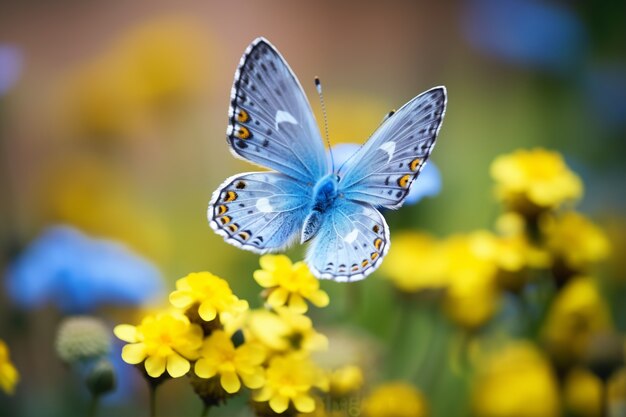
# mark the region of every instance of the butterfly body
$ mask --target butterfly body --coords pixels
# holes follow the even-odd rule
[[[399,208],[407,196],[411,185],[430,155],[444,115],[446,103],[445,87],[436,87],[416,97],[384,121],[368,141],[347,161],[336,170],[329,164],[319,130],[307,99],[296,77],[276,49],[266,39],[258,38],[247,48],[236,72],[231,98],[227,138],[233,155],[276,171],[245,173],[228,178],[213,194],[208,211],[210,226],[228,242],[238,247],[258,253],[282,251],[296,240],[310,243],[306,261],[315,276],[342,281],[352,281],[364,278],[379,266],[390,246],[389,229],[378,208]]]

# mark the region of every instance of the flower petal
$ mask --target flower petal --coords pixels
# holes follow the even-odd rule
[[[280,395],[276,395],[270,399],[269,404],[272,409],[273,410],[277,413],[281,413],[287,410],[289,403],[289,399],[286,397]]]
[[[304,299],[298,294],[292,294],[290,298],[289,299],[289,308],[294,312],[300,314],[304,314],[308,310],[308,306]]]
[[[205,359],[201,357],[195,364],[194,370],[196,375],[201,378],[210,378],[214,376],[217,372],[216,366]]]
[[[265,377],[264,377],[262,368],[258,367],[260,368],[256,370],[257,371],[250,374],[245,374],[241,375],[242,380],[247,387],[254,389],[262,387],[265,382]]]
[[[299,412],[305,413],[309,413],[315,410],[315,403],[312,397],[303,394],[299,395],[292,399],[295,407]]]
[[[146,347],[144,343],[127,344],[122,348],[122,352],[121,356],[124,361],[129,364],[137,364],[142,362],[147,356],[146,351]]]
[[[173,353],[167,357],[167,370],[170,376],[174,378],[180,377],[184,375],[189,371],[190,367],[190,363],[185,359],[177,353]]]
[[[198,312],[201,318],[205,321],[210,321],[214,320],[217,314],[217,312],[213,305],[209,302],[203,302],[200,306],[198,310]]]
[[[160,376],[165,372],[166,366],[166,361],[165,357],[161,356],[151,356],[146,359],[145,364],[145,369],[149,376],[156,378]]]
[[[285,305],[286,302],[289,295],[289,292],[285,289],[281,287],[278,287],[272,290],[267,300],[268,304],[273,307],[279,307]]]
[[[238,392],[241,387],[241,384],[237,375],[235,372],[224,372],[221,376],[220,382],[225,391],[231,394]]]
[[[137,337],[137,331],[136,327],[131,325],[125,324],[121,324],[116,326],[113,330],[115,336],[121,340],[126,341],[124,342],[134,343],[138,342]]]
[[[186,308],[192,304],[194,300],[187,291],[181,291],[177,290],[172,292],[169,296],[169,300],[172,305],[177,308],[182,308],[180,309]]]
[[[329,298],[328,294],[324,291],[320,289],[308,295],[308,297],[307,297],[312,303],[313,304],[318,307],[326,307],[329,303]]]
[[[267,288],[272,287],[277,285],[276,279],[272,273],[268,271],[264,270],[256,270],[253,274],[255,281],[262,287]]]

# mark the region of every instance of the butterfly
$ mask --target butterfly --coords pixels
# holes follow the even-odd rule
[[[413,183],[431,154],[445,113],[447,99],[445,87],[435,87],[415,97],[383,122],[364,145],[337,170],[329,163],[318,126],[306,96],[297,78],[276,48],[264,38],[258,38],[247,47],[235,73],[228,116],[227,141],[233,155],[274,171],[242,173],[226,179],[213,194],[208,209],[208,219],[213,230],[234,246],[260,254],[282,251],[299,239],[301,243],[310,242],[305,260],[313,274],[319,278],[341,281],[353,281],[363,279],[379,267],[390,246],[389,227],[378,208],[396,209],[402,205]]]

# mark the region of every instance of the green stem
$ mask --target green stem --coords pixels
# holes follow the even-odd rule
[[[88,415],[90,417],[94,417],[96,416],[100,401],[100,396],[98,395],[93,395],[90,403]]]
[[[199,417],[205,417],[209,416],[210,411],[211,407],[210,405],[206,404],[205,404],[201,413],[201,416]]]
[[[156,415],[156,392],[158,385],[158,384],[153,383],[149,383],[149,416],[151,417],[155,417]]]
[[[600,397],[600,417],[609,417],[610,415],[609,401],[608,390],[608,380],[602,380],[601,384]]]

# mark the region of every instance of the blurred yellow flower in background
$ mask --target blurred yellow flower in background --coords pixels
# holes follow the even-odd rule
[[[92,235],[120,240],[139,252],[161,262],[169,257],[169,235],[164,221],[157,211],[140,200],[126,178],[119,172],[97,159],[83,156],[63,161],[63,165],[55,167],[44,173],[37,204],[44,221],[70,224]]]
[[[425,417],[429,415],[427,403],[421,392],[411,384],[402,381],[386,382],[378,386],[365,398],[362,408],[363,415],[367,417]]]
[[[169,111],[186,100],[193,99],[206,89],[209,71],[207,52],[210,48],[207,35],[193,19],[165,17],[151,20],[129,30],[99,55],[71,75],[68,88],[68,118],[79,134],[90,136],[116,136],[130,133],[144,122],[144,118],[159,115],[154,113],[167,106]]]
[[[449,282],[444,300],[444,309],[450,318],[463,327],[471,330],[480,326],[490,319],[496,311],[499,304],[500,294],[497,287],[495,279],[497,268],[495,260],[496,253],[495,238],[491,233],[484,231],[479,231],[466,235],[457,235],[449,237],[444,243],[444,256],[448,260],[447,273]]]
[[[332,122],[329,126],[329,130],[332,146],[341,143],[363,143],[371,135],[391,109],[390,104],[376,95],[366,95],[361,92],[349,91],[333,91],[333,95],[325,96],[329,115],[336,114],[341,114],[341,117],[333,118]],[[318,105],[313,107],[317,120],[324,120]]]
[[[328,306],[329,300],[328,294],[319,288],[319,282],[313,275],[306,264],[300,261],[293,264],[286,255],[265,255],[260,258],[260,265],[262,269],[254,271],[254,278],[261,287],[268,289],[267,304],[274,309],[285,305],[299,313],[305,313],[308,309],[307,300],[318,307]]]
[[[399,290],[411,293],[421,291],[444,289],[448,283],[446,272],[449,259],[445,257],[440,242],[435,238],[425,233],[403,232],[393,235],[393,243],[385,261],[382,265],[381,270],[393,283]]]
[[[9,355],[9,351],[8,347],[4,341],[0,338],[0,387],[5,393],[10,394],[14,394],[15,387],[19,380],[19,374],[17,370],[11,361]]]
[[[591,372],[583,368],[574,368],[566,375],[563,385],[563,399],[565,408],[574,416],[585,417],[601,417],[601,401],[603,401],[603,392],[602,381]]]
[[[240,300],[232,291],[227,281],[208,272],[189,273],[187,276],[176,281],[176,290],[171,293],[169,297],[170,303],[175,307],[181,309],[187,309],[197,306],[199,316],[205,321],[209,322],[217,318],[231,319],[245,312],[248,308],[248,302],[245,300]]]
[[[567,212],[559,216],[545,216],[540,223],[541,230],[546,237],[546,247],[552,254],[556,261],[560,261],[571,270],[585,272],[589,264],[604,260],[608,257],[610,250],[610,243],[605,233],[582,214],[574,212]]]
[[[357,392],[363,387],[364,381],[364,377],[362,369],[355,365],[344,365],[330,372],[329,377],[329,392],[332,397],[342,397]]]
[[[491,165],[491,175],[496,183],[496,193],[498,198],[514,210],[532,214],[543,209],[556,208],[569,201],[577,200],[582,196],[583,186],[579,177],[567,167],[562,157],[559,153],[539,148],[531,150],[518,150],[512,153],[498,156]]]
[[[261,366],[265,359],[265,350],[260,346],[254,343],[244,343],[236,348],[229,335],[221,330],[216,330],[204,340],[200,353],[200,357],[195,364],[194,370],[196,375],[202,378],[209,378],[219,375],[221,385],[225,391],[231,394],[240,391],[242,380],[244,385],[250,388],[260,388],[264,382],[264,370]]]
[[[122,359],[129,364],[138,364],[145,361],[145,370],[150,377],[156,378],[160,376],[166,371],[172,377],[176,378],[185,375],[190,369],[189,361],[197,359],[203,340],[202,330],[199,325],[191,324],[186,316],[178,312],[167,312],[145,317],[139,326],[134,326],[126,324],[117,325],[114,329],[115,336],[128,343],[122,349]]]
[[[492,354],[487,354],[478,367],[472,395],[472,407],[475,417],[555,417],[560,415],[560,404],[557,380],[549,363],[535,346],[528,342],[516,342]]]
[[[274,356],[270,361],[266,371],[266,382],[264,386],[253,394],[253,399],[258,402],[268,402],[272,410],[277,413],[282,413],[287,410],[291,402],[298,412],[307,413],[315,410],[315,401],[311,394],[311,390],[316,387],[323,390],[328,390],[328,381],[323,371],[314,364],[309,357],[292,353],[284,356]]]
[[[245,329],[247,333],[247,339],[258,341],[262,344],[271,352],[285,352],[291,350],[303,350],[308,352],[327,349],[328,345],[328,339],[324,335],[317,332],[313,327],[312,321],[309,317],[296,313],[289,309],[283,307],[278,309],[274,312],[263,310],[255,310],[250,312]]]
[[[542,330],[542,337],[548,351],[559,365],[566,366],[582,358],[589,344],[591,337],[597,333],[610,330],[613,326],[608,306],[602,297],[592,279],[588,277],[577,277],[568,282],[557,295],[550,308]]]

